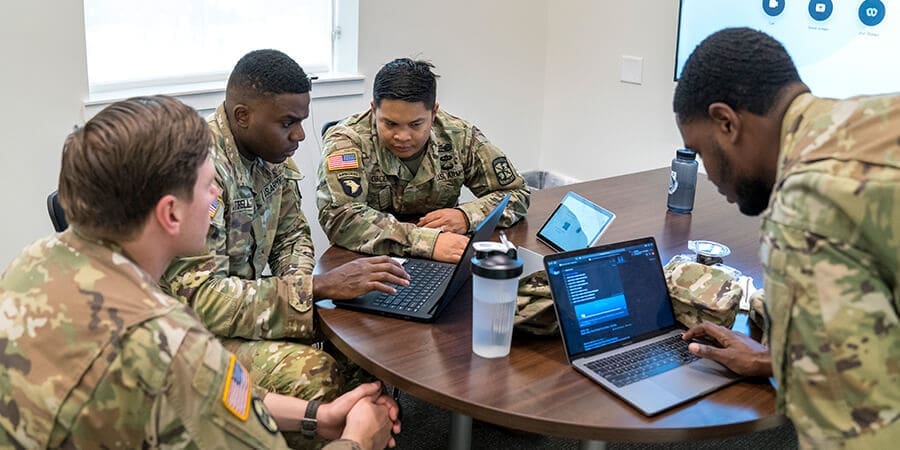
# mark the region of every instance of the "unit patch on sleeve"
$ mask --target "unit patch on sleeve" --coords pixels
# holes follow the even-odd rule
[[[264,403],[261,399],[254,397],[252,401],[252,407],[257,417],[266,430],[274,434],[279,430],[276,422],[267,409]]]
[[[497,179],[500,185],[503,186],[507,185],[513,182],[516,178],[513,170],[509,164],[506,157],[498,157],[493,160],[492,165]]]
[[[358,197],[362,191],[362,187],[360,183],[360,177],[347,177],[339,180],[343,189],[344,193],[351,197]]]
[[[351,169],[357,169],[359,166],[356,154],[352,152],[342,152],[331,155],[327,159],[327,166],[329,171]]]
[[[242,421],[246,421],[249,416],[252,384],[249,374],[243,368],[234,355],[231,354],[223,391],[222,396],[222,401],[226,409]]]

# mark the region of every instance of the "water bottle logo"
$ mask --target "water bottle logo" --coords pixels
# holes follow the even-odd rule
[[[668,190],[669,195],[674,194],[678,187],[677,173],[673,170],[671,173]]]

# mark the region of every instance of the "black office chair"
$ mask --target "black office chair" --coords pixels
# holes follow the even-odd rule
[[[339,120],[335,120],[327,122],[322,126],[321,133],[321,137],[322,135],[323,139],[329,129],[340,122],[341,120],[340,118]]]
[[[49,215],[53,226],[56,232],[61,232],[67,229],[68,225],[64,211],[58,200],[58,191],[54,191],[47,197],[47,206]]]

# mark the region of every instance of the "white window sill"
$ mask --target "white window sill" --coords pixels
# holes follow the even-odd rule
[[[163,94],[175,97],[201,112],[215,109],[223,101],[226,81],[220,81],[135,88],[90,94],[88,100],[84,102],[84,121],[88,120],[105,107],[114,102],[137,96],[142,96]],[[318,79],[313,80],[312,99],[362,95],[364,92],[365,76],[358,74],[327,73],[318,75]]]

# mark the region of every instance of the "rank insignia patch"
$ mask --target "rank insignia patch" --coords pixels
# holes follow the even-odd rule
[[[242,421],[246,421],[249,414],[252,385],[249,375],[237,361],[235,356],[231,354],[225,382],[225,386],[222,395],[222,401],[226,409]]]
[[[346,194],[351,197],[357,197],[361,194],[362,190],[359,177],[348,177],[340,179],[340,183],[345,193]]]
[[[327,166],[329,171],[351,169],[355,169],[359,167],[356,154],[351,152],[344,152],[331,155],[327,159]]]
[[[513,182],[516,178],[513,170],[505,157],[498,157],[493,160],[492,164],[495,174],[500,185],[503,186],[507,185]]]

